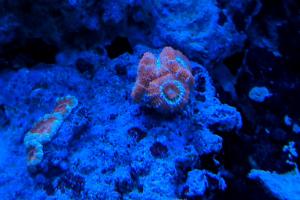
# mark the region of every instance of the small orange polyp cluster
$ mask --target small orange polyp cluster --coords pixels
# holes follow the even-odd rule
[[[43,152],[43,148],[42,144],[37,141],[31,140],[26,143],[27,157],[27,164],[30,166],[34,166],[38,164],[42,161],[44,153]]]
[[[72,110],[77,104],[78,103],[76,98],[75,97],[67,96],[66,97],[58,98],[57,100],[57,104],[54,110],[55,113],[59,113],[63,115],[69,115]]]
[[[64,119],[71,113],[72,109],[77,106],[78,102],[76,98],[68,95],[68,96],[62,98],[58,98],[56,102],[56,106],[53,113],[47,114],[41,119],[36,123],[34,125],[30,131],[25,135],[24,141],[27,151],[27,162],[28,166],[34,166],[38,164],[42,161],[43,155],[43,144],[49,142],[53,137],[56,133],[60,127]]]
[[[56,133],[60,126],[63,120],[62,116],[58,114],[53,113],[51,114],[47,114],[41,119],[33,125],[33,127],[26,135],[24,141],[26,146],[26,142],[29,141],[34,140],[39,142],[40,143],[44,143],[49,142],[55,133]]]
[[[171,113],[180,110],[187,104],[189,97],[191,87],[194,85],[194,78],[190,70],[190,66],[189,61],[181,52],[174,49],[170,47],[165,47],[160,54],[158,60],[152,53],[146,52],[140,61],[138,68],[137,79],[131,95],[133,99],[137,102],[144,100],[157,110],[161,112],[167,113]]]
[[[54,116],[51,116],[51,117],[44,119],[36,124],[36,126],[32,128],[31,132],[33,133],[40,134],[44,134],[48,132],[51,132],[51,128],[52,128],[51,124],[52,124],[58,119]]]

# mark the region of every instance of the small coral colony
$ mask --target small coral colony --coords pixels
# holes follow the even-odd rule
[[[194,78],[192,74],[188,59],[181,52],[169,47],[165,47],[157,58],[151,53],[148,52],[144,54],[139,64],[137,78],[135,85],[132,92],[132,98],[137,102],[143,102],[148,105],[163,113],[172,113],[181,110],[187,103],[189,99],[190,90],[194,83]]]
[[[71,113],[72,109],[76,107],[78,103],[76,97],[72,96],[65,96],[67,97],[58,98],[56,105],[52,114],[47,114],[35,124],[31,130],[27,133],[24,139],[24,143],[26,147],[27,151],[27,165],[30,167],[34,167],[42,161],[44,153],[43,152],[43,144],[49,142],[51,140],[58,130],[66,117]]]

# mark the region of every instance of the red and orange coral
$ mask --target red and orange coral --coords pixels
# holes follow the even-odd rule
[[[60,127],[63,121],[71,112],[73,108],[77,106],[78,102],[76,98],[68,95],[68,96],[57,99],[55,108],[53,113],[47,114],[36,123],[34,125],[30,131],[25,135],[24,141],[27,151],[27,162],[28,166],[34,166],[38,164],[42,161],[43,155],[43,144],[49,142],[53,137],[56,133]]]
[[[194,85],[194,78],[192,74],[189,61],[181,52],[169,47],[165,47],[160,54],[158,60],[152,53],[146,52],[140,61],[138,68],[137,79],[131,95],[136,102],[145,101],[160,112],[171,113],[182,109],[187,104],[189,97],[191,87]]]
[[[43,146],[40,142],[33,140],[31,140],[26,143],[27,157],[27,165],[30,166],[34,166],[38,164],[42,161],[44,153],[43,152]]]
[[[45,143],[50,141],[54,134],[56,133],[60,126],[62,122],[62,117],[61,115],[51,114],[46,114],[46,115],[33,125],[32,129],[26,134],[24,141],[29,141],[33,140],[37,141],[41,143]]]
[[[60,98],[57,99],[56,104],[57,104],[54,110],[54,113],[59,113],[65,116],[69,115],[73,108],[77,106],[78,102],[76,98],[68,95],[68,96]]]

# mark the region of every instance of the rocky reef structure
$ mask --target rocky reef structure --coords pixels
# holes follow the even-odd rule
[[[75,68],[77,61],[64,66],[55,64],[47,69],[47,76],[42,67],[31,71],[21,70],[6,78],[2,73],[3,83],[8,86],[1,97],[3,101],[10,124],[5,127],[2,141],[10,142],[19,153],[11,157],[12,160],[19,159],[26,167],[26,162],[22,157],[26,157],[21,145],[12,142],[22,138],[22,130],[26,130],[35,116],[50,109],[53,100],[47,98],[58,95],[57,90],[61,93],[70,93],[80,99],[81,103],[77,107],[66,119],[64,114],[71,112],[68,106],[71,99],[67,98],[58,99],[53,114],[62,114],[65,120],[49,143],[30,143],[26,143],[28,147],[35,146],[35,158],[40,161],[35,171],[28,173],[27,169],[20,166],[11,166],[9,173],[5,173],[7,178],[12,177],[16,170],[29,179],[16,183],[17,187],[4,197],[10,198],[26,188],[27,193],[22,193],[21,198],[27,198],[33,193],[41,198],[47,197],[60,198],[83,198],[88,199],[123,198],[127,199],[154,198],[160,199],[181,198],[191,198],[209,195],[213,195],[212,191],[223,191],[226,187],[226,182],[222,173],[222,165],[216,157],[222,149],[222,138],[212,132],[217,129],[229,131],[239,130],[242,123],[240,113],[232,107],[220,103],[216,96],[210,77],[204,67],[192,61],[190,65],[195,72],[193,82],[195,86],[195,95],[190,99],[191,103],[186,105],[186,112],[173,117],[165,117],[132,103],[130,94],[136,73],[137,66],[130,72],[132,66],[136,66],[142,52],[149,51],[156,52],[157,50],[142,46],[137,46],[133,55],[125,54],[108,62],[109,67],[105,69],[99,67],[101,63],[95,65],[95,72],[93,80],[83,75]],[[22,91],[31,93],[27,106],[23,105],[24,99],[17,99],[13,102],[6,101],[18,92],[6,93],[13,89],[18,90],[15,86],[21,84],[26,86]],[[206,186],[200,191],[196,190],[192,182],[193,178]],[[206,167],[204,157],[214,160],[214,170]],[[4,180],[1,192],[8,190],[10,183]],[[20,112],[15,113],[9,110],[10,106],[17,108],[24,107]],[[18,115],[27,115],[27,120],[21,121],[16,120]],[[1,170],[12,164],[8,161],[5,165],[1,165]],[[32,106],[40,102],[40,110]],[[119,68],[123,68],[127,72],[120,74]],[[201,172],[198,178],[191,175],[195,173]],[[85,59],[80,52],[77,59]],[[17,130],[13,128],[14,124],[19,124]],[[53,83],[53,77],[59,78]],[[27,108],[32,110],[29,115]],[[208,118],[213,120],[205,120],[204,116]],[[29,98],[25,94],[22,98]],[[77,104],[73,102],[71,108]],[[40,188],[37,192],[35,186]],[[1,177],[5,172],[1,171]]]
[[[191,72],[189,61],[181,52],[177,51],[170,47],[165,47],[157,60],[154,55],[150,53],[145,53],[139,64],[136,82],[131,95],[136,102],[144,101],[162,113],[172,113],[181,110],[188,102],[191,90],[194,84],[194,78]]]
[[[283,187],[278,182],[298,179],[290,174],[300,162],[295,156],[299,154],[300,112],[299,48],[300,44],[299,29],[299,0],[278,0],[274,1],[260,0],[194,0],[190,1],[178,0],[114,0],[90,1],[74,0],[51,1],[39,0],[0,0],[0,199],[152,199],[218,199],[273,199],[279,196],[268,192]],[[169,73],[151,84],[152,98],[144,98],[149,95],[150,83],[142,94],[139,105],[132,102],[131,92],[139,70],[137,65],[146,51],[158,56],[164,46],[172,46],[189,58],[188,71],[186,67],[186,59],[164,59],[192,74],[194,84],[187,84],[185,78],[179,80],[175,73]],[[29,131],[42,120],[46,113],[53,113],[56,97],[64,97],[67,93],[81,100],[79,105],[66,117],[49,142],[38,142],[32,139],[28,144],[28,149],[24,148],[24,139]],[[156,104],[157,85],[169,80],[164,98],[168,104]],[[150,54],[146,54],[151,62],[156,61],[155,66],[161,66],[163,59],[155,58]],[[36,170],[27,170],[28,155],[33,159]],[[276,184],[259,184],[247,177],[252,168],[253,179]],[[180,105],[168,106],[175,97],[183,97]],[[179,88],[190,91],[183,96],[176,96]],[[63,103],[56,111],[65,109]]]
[[[264,188],[270,192],[276,199],[285,200],[295,200],[299,198],[300,192],[299,187],[300,189],[300,177],[299,172],[295,171],[284,174],[278,174],[274,172],[273,173],[268,171],[258,170],[252,170],[249,174],[249,178],[253,180],[255,180],[262,184]]]
[[[87,3],[77,0],[58,2],[50,5],[42,1],[34,2],[30,0],[26,0],[22,3],[1,1],[3,12],[0,25],[0,43],[4,44],[1,55],[7,59],[4,63],[8,67],[17,67],[23,64],[32,66],[41,62],[52,63],[55,58],[55,52],[70,48],[99,48],[98,41],[108,47],[113,44],[112,40],[123,43],[118,48],[127,46],[126,39],[133,45],[143,43],[158,48],[165,46],[172,46],[183,51],[187,55],[208,67],[213,67],[213,63],[219,63],[225,58],[242,49],[246,36],[236,28],[230,12],[225,9],[220,8],[218,1],[214,0],[208,2],[204,0],[187,2],[183,0],[173,1],[158,0],[154,2],[149,0],[143,1],[130,0],[104,1],[100,2],[92,0]],[[26,59],[21,56],[26,45],[31,46]],[[43,46],[48,52],[38,52],[39,46]],[[114,57],[118,50],[110,50],[109,54]],[[13,48],[14,44],[19,46],[21,48]],[[13,52],[15,56],[9,55],[9,52]]]
[[[154,15],[157,20],[154,28],[154,39],[157,39],[152,43],[159,43],[156,45],[171,44],[175,47],[181,48],[191,58],[195,58],[199,61],[201,60],[205,66],[211,66],[211,62],[217,62],[232,54],[242,48],[245,39],[245,35],[237,31],[230,16],[226,16],[226,13],[218,8],[217,1],[208,1],[204,0],[198,1],[191,1],[179,0],[175,1],[162,0],[156,1],[148,8],[152,10]]]
[[[284,173],[271,172],[266,170],[261,170],[253,169],[248,173],[248,178],[261,184],[274,198],[282,200],[295,200],[299,198],[300,192],[299,188],[300,180],[300,176],[297,162],[298,158],[298,154],[294,140],[285,145],[282,149],[283,152],[287,153],[288,156],[286,162],[289,165],[294,168],[291,171]]]

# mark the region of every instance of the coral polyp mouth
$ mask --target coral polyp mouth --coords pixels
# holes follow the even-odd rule
[[[177,87],[172,87],[174,86],[170,85],[164,88],[164,92],[168,98],[168,99],[173,100],[177,98],[178,94],[179,91]]]
[[[161,86],[161,94],[162,94],[164,99],[170,103],[175,104],[182,100],[183,95],[184,91],[184,89],[182,85],[179,81],[174,80],[172,81],[168,81]]]

